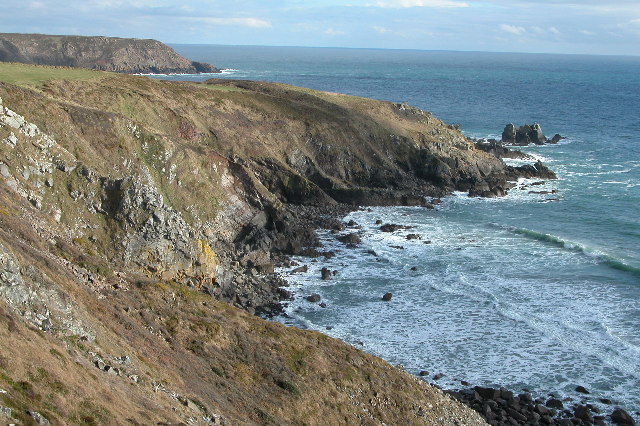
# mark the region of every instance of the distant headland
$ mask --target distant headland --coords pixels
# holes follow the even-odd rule
[[[15,62],[29,64],[76,67],[130,74],[167,73],[185,74],[206,73],[220,73],[219,69],[212,65],[193,61],[183,57],[170,47],[156,40],[148,39],[121,38],[97,36],[78,36],[0,33],[0,62]]]

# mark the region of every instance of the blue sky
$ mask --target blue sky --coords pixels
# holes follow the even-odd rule
[[[640,0],[345,0],[277,0],[240,0],[232,1],[198,0],[0,0],[0,32],[28,32],[154,38],[169,43],[225,44],[238,45],[319,46],[443,50],[501,51],[640,55]]]

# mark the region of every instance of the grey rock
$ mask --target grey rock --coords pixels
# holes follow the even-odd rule
[[[511,143],[515,143],[516,139],[516,126],[512,123],[508,123],[505,127],[502,134],[502,142]]]
[[[546,138],[544,135],[540,125],[538,123],[534,123],[531,127],[531,129],[529,132],[529,137],[532,142],[536,144],[541,145],[545,143],[546,142]]]
[[[6,143],[13,148],[14,147],[16,147],[18,142],[17,138],[13,132],[8,136],[8,137],[4,139],[5,144]]]
[[[0,163],[0,175],[5,178],[7,178],[11,176],[9,169],[6,164],[2,163]]]
[[[50,425],[50,424],[49,420],[44,417],[43,415],[38,412],[34,411],[27,411],[27,415],[28,413],[38,425],[42,426],[46,426]]]

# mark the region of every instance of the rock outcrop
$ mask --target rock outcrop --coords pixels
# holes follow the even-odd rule
[[[22,34],[0,33],[0,62],[14,62],[43,65],[77,67],[123,73],[216,73],[221,71],[212,65],[188,60],[166,45],[156,40],[106,37],[67,36],[32,34]]]
[[[517,127],[512,123],[508,123],[503,130],[501,141],[504,143],[517,146],[526,146],[531,144],[542,145],[549,143],[558,143],[562,138],[559,134],[555,134],[554,137],[549,139],[545,137],[541,127],[538,123]]]

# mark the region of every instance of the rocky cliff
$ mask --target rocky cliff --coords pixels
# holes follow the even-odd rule
[[[66,36],[31,34],[16,34],[0,33],[0,61],[44,65],[78,67],[122,73],[217,73],[218,69],[209,64],[191,61],[183,57],[168,46],[156,40],[106,37]]]
[[[413,107],[269,83],[211,80],[203,84],[170,82],[84,70],[0,64],[0,341],[0,418],[59,423],[108,424],[174,422],[218,424],[483,424],[478,416],[423,382],[371,356],[321,334],[282,327],[245,313],[273,313],[288,294],[272,270],[285,254],[316,254],[314,226],[341,226],[333,216],[343,205],[406,204],[430,206],[424,197],[441,196],[455,189],[488,196],[502,195],[517,176],[539,173],[545,167],[508,168],[496,157],[476,149],[458,130]]]

